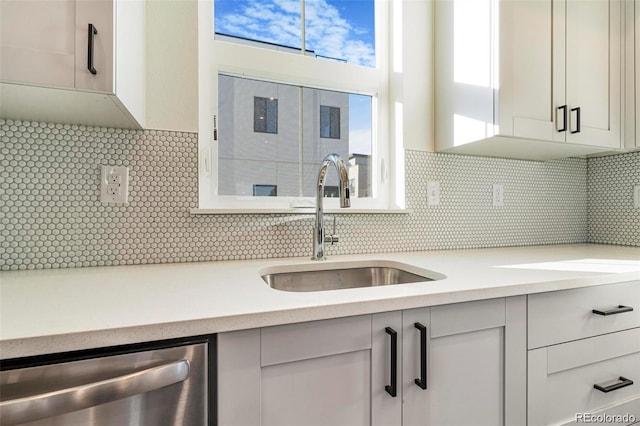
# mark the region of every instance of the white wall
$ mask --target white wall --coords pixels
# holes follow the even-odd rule
[[[153,129],[198,132],[198,15],[198,0],[146,0],[147,49],[146,58],[146,128]]]

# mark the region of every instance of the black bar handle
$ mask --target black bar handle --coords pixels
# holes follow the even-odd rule
[[[604,316],[619,314],[627,312],[631,312],[634,310],[633,307],[626,306],[622,305],[620,305],[616,308],[604,311],[595,309],[592,310],[592,313],[599,315]]]
[[[594,388],[602,392],[606,393],[620,389],[634,384],[635,383],[631,380],[621,376],[619,378],[620,382],[604,387],[600,385],[596,384],[594,384]]]
[[[558,132],[565,132],[567,129],[567,123],[568,119],[567,114],[568,113],[567,109],[567,105],[564,105],[557,108],[563,112],[563,115],[562,113],[563,121],[563,127],[559,129],[558,128]]]
[[[422,389],[425,390],[427,389],[427,327],[417,321],[414,325],[420,332],[420,378],[415,378],[415,384]]]
[[[580,131],[580,126],[581,118],[580,111],[581,111],[580,107],[576,107],[576,108],[571,109],[571,112],[576,112],[576,122],[577,124],[575,132],[573,129],[571,132],[572,134],[579,133]]]
[[[97,71],[94,67],[93,63],[94,55],[94,39],[98,32],[96,28],[93,24],[89,23],[88,26],[88,63],[87,67],[90,72],[95,75]]]
[[[390,379],[391,385],[385,385],[385,391],[393,397],[397,397],[397,332],[390,327],[386,327],[385,332],[390,335],[391,340],[390,351]]]

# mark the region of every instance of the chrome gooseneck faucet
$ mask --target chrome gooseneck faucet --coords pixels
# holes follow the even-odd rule
[[[328,154],[324,159],[320,168],[317,181],[316,208],[316,221],[314,229],[313,240],[314,254],[312,260],[324,260],[324,242],[333,244],[338,242],[338,235],[325,236],[323,213],[323,204],[325,180],[326,175],[329,165],[333,164],[338,172],[339,180],[339,188],[340,208],[350,207],[350,200],[348,171],[343,159],[338,154]],[[335,232],[335,220],[334,222],[334,234]]]

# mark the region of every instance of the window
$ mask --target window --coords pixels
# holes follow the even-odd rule
[[[254,184],[253,187],[253,196],[277,196],[277,185]]]
[[[320,106],[320,137],[325,138],[340,139],[340,108],[327,106]]]
[[[394,109],[390,81],[391,10],[395,1],[381,0],[213,0],[199,3],[200,117],[200,208],[287,210],[293,207],[310,207],[314,205],[318,167],[326,154],[336,152],[348,163],[352,193],[352,210],[363,208],[385,209],[403,207],[403,168],[394,163],[404,161],[400,132],[392,126]],[[255,182],[269,182],[278,189],[265,198]],[[327,187],[337,186],[337,174],[330,170],[326,180]],[[337,207],[337,200],[327,200],[326,208]]]
[[[339,197],[339,187],[337,186],[330,186],[328,185],[324,187],[324,195],[325,197],[334,198]]]
[[[372,67],[376,65],[374,24],[375,20],[375,4],[374,0],[230,0],[213,0],[215,9],[214,14],[214,31],[218,39],[231,40],[236,43],[250,45],[259,43],[265,48],[283,51],[292,50],[303,51],[308,55],[318,58]]]
[[[273,98],[268,98],[254,97],[254,132],[269,133],[278,133],[278,100]]]
[[[218,172],[218,194],[226,196],[255,196],[254,181],[269,181],[280,187],[277,197],[315,197],[318,166],[328,153],[337,153],[347,162],[354,156],[370,158],[371,154],[371,97],[245,78],[221,74],[218,78],[218,103],[224,106],[219,112],[217,168]],[[334,112],[332,138],[321,138],[321,116],[326,102],[341,106],[329,108]],[[340,133],[340,111],[344,109],[345,121],[351,121]],[[327,183],[337,184],[335,175],[331,172],[327,177]],[[272,119],[277,113],[277,105],[281,105],[282,120]],[[359,178],[370,186],[371,175],[363,175]],[[253,104],[253,115],[248,107]],[[363,198],[369,193],[360,192]],[[275,105],[270,111],[269,105]],[[250,124],[252,118],[253,129]]]

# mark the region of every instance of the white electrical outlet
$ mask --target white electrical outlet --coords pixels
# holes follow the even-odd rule
[[[500,207],[504,206],[504,185],[502,184],[493,184],[493,198],[492,205],[495,207]]]
[[[427,202],[429,206],[439,205],[440,199],[440,186],[439,182],[431,181],[427,181]]]
[[[634,186],[634,208],[640,208],[640,184]]]
[[[101,202],[106,203],[128,203],[128,167],[118,166],[102,166],[101,171]]]

